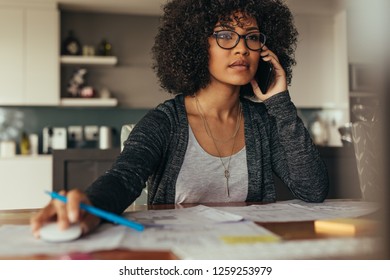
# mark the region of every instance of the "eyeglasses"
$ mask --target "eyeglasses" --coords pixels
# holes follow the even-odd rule
[[[237,46],[241,38],[243,38],[245,42],[246,47],[251,50],[255,51],[259,50],[264,46],[266,41],[266,37],[263,33],[259,32],[253,32],[243,35],[241,35],[234,31],[228,30],[221,30],[219,31],[214,31],[212,36],[216,39],[218,46],[224,49],[232,49]]]

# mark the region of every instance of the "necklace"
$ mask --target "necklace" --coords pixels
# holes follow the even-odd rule
[[[224,169],[224,176],[226,179],[226,192],[228,197],[230,197],[229,183],[230,173],[230,164],[232,156],[234,151],[236,140],[236,136],[239,130],[241,122],[241,104],[239,103],[237,120],[236,127],[234,134],[229,139],[224,141],[220,140],[219,142],[227,142],[234,138],[231,154],[230,154],[227,165],[226,164],[223,160],[219,149],[216,142],[218,141],[212,134],[211,130],[206,118],[203,113],[203,108],[202,108],[196,95],[194,95],[196,103],[196,107],[201,118],[203,122],[207,135],[212,138],[215,147],[218,153],[219,157],[220,160]]]
[[[196,96],[197,95],[194,95],[196,102],[196,106],[199,113],[202,119],[205,130],[208,136],[212,138],[213,140],[214,141],[222,143],[226,143],[230,141],[231,139],[235,138],[239,130],[241,123],[242,116],[241,111],[241,103],[239,103],[238,114],[237,120],[236,123],[236,127],[234,132],[232,136],[225,140],[218,139],[213,136],[211,130],[203,113],[201,113],[201,111],[203,112],[203,110]]]
[[[211,130],[208,124],[204,115],[200,114],[206,131],[207,135],[213,139],[213,141],[215,141],[223,144],[228,142],[232,139],[235,138],[239,130],[241,122],[241,105],[239,102],[239,106],[238,110],[239,114],[237,118],[235,131],[234,131],[233,135],[228,138],[229,139],[224,140],[213,137]],[[197,102],[197,107],[199,114],[200,112],[199,110],[200,104],[197,98],[196,100]]]

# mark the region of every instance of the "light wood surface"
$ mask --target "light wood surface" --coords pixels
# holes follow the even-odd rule
[[[83,259],[122,260],[126,259],[131,260],[173,260],[178,258],[174,254],[169,251],[150,251],[115,249],[116,250],[98,251],[89,253],[71,254],[63,256],[35,255],[32,256],[18,257],[9,256],[5,257],[0,257],[0,259],[56,259],[60,258],[64,259]],[[300,240],[311,239],[328,238],[333,236],[319,235],[315,233],[314,226],[314,221],[306,221],[304,222],[283,222],[257,223],[278,235],[284,240]],[[23,225],[29,224],[30,218],[40,209],[32,209],[30,210],[6,210],[0,211],[0,225],[10,224]],[[125,211],[161,210],[168,209],[183,208],[195,206],[197,204],[187,204],[183,205],[132,205]],[[207,206],[215,207],[222,206],[243,206],[261,203],[230,203],[228,204],[220,203],[214,204],[207,204]],[[375,259],[379,256],[356,256],[357,258],[370,259]]]

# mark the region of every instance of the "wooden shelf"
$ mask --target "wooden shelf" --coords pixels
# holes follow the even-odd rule
[[[356,92],[350,92],[349,95],[351,97],[361,97],[365,98],[366,97],[371,98],[375,98],[377,95],[373,92],[358,92],[354,91]]]
[[[0,157],[0,161],[6,161],[4,160],[11,161],[25,161],[27,162],[41,160],[45,161],[46,160],[52,160],[52,155],[50,154],[44,154],[30,155],[26,155],[16,154],[15,156],[7,157]]]
[[[115,98],[62,98],[60,102],[60,106],[67,107],[114,107],[118,105],[118,100]]]
[[[68,56],[64,55],[66,56],[61,56],[60,59],[61,64],[74,65],[90,65],[111,66],[116,65],[118,61],[116,56]]]

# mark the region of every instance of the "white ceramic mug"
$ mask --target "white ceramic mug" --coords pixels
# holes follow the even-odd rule
[[[101,126],[99,130],[99,149],[108,149],[112,148],[112,128],[107,126]]]
[[[5,158],[10,157],[14,157],[16,154],[16,145],[15,141],[7,140],[3,140],[5,141],[0,141],[0,157]]]

